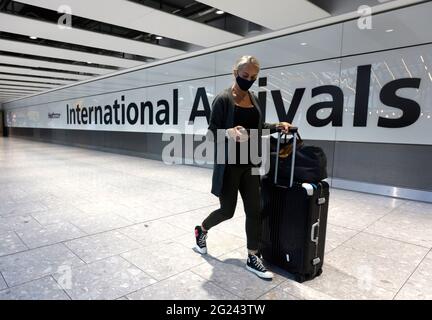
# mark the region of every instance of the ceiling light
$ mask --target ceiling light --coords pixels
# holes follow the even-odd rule
[[[220,15],[224,13],[225,12],[221,10],[217,10],[216,13],[216,14]]]
[[[388,29],[384,32],[390,33],[388,32],[392,32],[395,30],[393,29]]]
[[[300,44],[303,46],[306,46],[308,44],[304,42]]]

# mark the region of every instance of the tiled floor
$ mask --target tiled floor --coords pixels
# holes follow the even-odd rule
[[[244,214],[240,196],[235,217],[211,230],[208,241],[209,255],[201,256],[193,251],[193,227],[218,206],[218,199],[210,193],[211,170],[189,166],[167,166],[161,162],[140,158],[14,138],[0,138],[0,299],[432,299],[432,204],[421,203],[334,189],[331,192],[324,272],[320,277],[302,284],[292,281],[287,274],[280,271],[271,282],[261,280],[244,269],[246,237],[244,230]]]

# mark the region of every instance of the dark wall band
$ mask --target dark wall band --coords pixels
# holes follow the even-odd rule
[[[427,167],[432,161],[432,146],[426,145],[415,145],[334,141],[312,140],[305,140],[306,144],[321,146],[324,150],[328,159],[328,172],[330,177],[368,183],[432,192],[432,171]],[[99,150],[144,157],[149,159],[162,160],[161,156],[163,148],[169,141],[162,141],[162,133],[77,130],[30,128],[9,127],[10,136],[22,137],[45,142],[82,147]],[[202,142],[194,142],[196,146]],[[205,166],[211,168],[212,164]]]

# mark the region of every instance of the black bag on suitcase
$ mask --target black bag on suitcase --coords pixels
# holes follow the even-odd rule
[[[291,176],[289,185],[278,185],[278,177],[279,157],[276,155],[276,160],[274,176],[267,175],[262,178],[261,185],[262,217],[263,221],[261,252],[265,260],[293,274],[296,281],[301,282],[312,279],[321,274],[324,258],[325,242],[329,193],[329,186],[327,182],[323,181],[313,184],[298,182],[294,183],[293,176],[295,157],[295,152],[290,166]],[[293,138],[293,149],[295,150],[297,128],[292,128]],[[277,154],[278,156],[281,134],[279,131]]]
[[[303,141],[298,133],[297,134],[295,154],[294,181],[298,181],[312,183],[316,183],[328,177],[327,174],[327,158],[322,148],[315,146],[304,145]],[[278,180],[281,184],[287,183],[290,179],[291,164],[292,160],[293,140],[294,138],[287,140],[286,135],[284,141],[280,141]],[[269,175],[274,175],[276,157],[277,139],[270,135],[270,151],[272,151],[270,155],[270,168]]]

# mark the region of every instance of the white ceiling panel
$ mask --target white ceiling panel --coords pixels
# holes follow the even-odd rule
[[[0,66],[0,72],[14,73],[17,74],[30,75],[41,76],[50,77],[54,77],[70,79],[82,80],[91,78],[92,77],[88,76],[66,73],[49,71],[42,71],[34,69],[24,68],[9,67],[5,66]]]
[[[27,96],[35,94],[37,94],[40,92],[32,92],[18,91],[14,92],[10,91],[11,92],[7,91],[2,91],[4,90],[0,89],[0,93],[10,93],[14,95],[15,94],[19,94]]]
[[[196,0],[202,3],[222,10],[270,29],[276,30],[324,18],[329,17],[329,13],[315,5],[305,0],[219,0]]]
[[[10,92],[0,92],[0,95],[3,96],[15,96],[24,95],[27,93],[18,93],[14,92],[16,93]]]
[[[76,82],[75,80],[68,80],[54,79],[43,77],[34,77],[15,75],[4,74],[0,73],[0,79],[10,80],[19,82],[23,83],[27,83],[27,81],[32,81],[36,83],[37,84],[45,85],[58,84],[60,85],[65,84],[70,84]]]
[[[0,31],[13,33],[57,41],[61,42],[70,43],[91,47],[128,53],[161,59],[181,54],[186,51],[160,46],[139,41],[132,40],[85,30],[73,28],[67,29],[60,29],[57,24],[51,23],[29,18],[8,14],[0,13]],[[120,15],[125,18],[124,14]]]
[[[120,26],[131,29],[154,34],[206,47],[212,46],[241,39],[241,36],[201,23],[148,7],[130,1],[120,0],[76,0],[67,2],[70,7],[73,15]],[[20,0],[20,2],[57,11],[60,6],[65,4],[65,0]],[[118,13],[120,9],[122,14]]]
[[[24,95],[16,95],[14,96],[0,96],[0,101],[4,103],[5,102],[18,99],[23,98],[26,96]]]
[[[0,102],[4,103],[9,101],[12,100],[19,99],[17,98],[21,98],[24,96],[11,96],[1,97],[0,95]]]
[[[4,97],[0,96],[0,102],[3,102],[4,103],[10,100],[14,100],[19,98],[23,98],[23,96],[8,96]]]
[[[15,89],[25,91],[36,91],[47,90],[50,88],[40,88],[32,87],[20,86],[16,86],[4,84],[0,82],[0,89],[10,89],[14,90]]]
[[[18,91],[14,91],[10,90],[0,89],[0,92],[3,94],[16,94],[29,95],[39,93],[37,92]]]
[[[0,86],[21,86],[29,88],[33,87],[46,88],[46,89],[55,87],[57,85],[49,84],[41,84],[26,82],[15,81],[7,80],[1,80],[2,76],[0,74]]]
[[[11,93],[1,92],[0,95],[4,96],[9,95],[15,95],[15,93]],[[19,94],[21,94],[20,92]]]
[[[27,95],[25,94],[15,94],[9,93],[11,94],[5,93],[0,93],[0,97],[8,98],[9,97],[19,97]]]
[[[90,62],[98,64],[118,67],[127,68],[144,64],[143,61],[125,59],[103,55],[84,52],[80,51],[63,49],[61,48],[56,48],[48,46],[35,44],[4,39],[0,39],[0,47],[3,51],[18,52],[24,54],[61,59],[84,62]]]
[[[1,92],[2,91],[42,91],[47,89],[39,88],[32,88],[28,89],[16,87],[9,87],[0,85]]]
[[[43,68],[62,70],[69,71],[82,72],[94,74],[98,75],[111,73],[117,71],[117,70],[102,68],[98,68],[79,65],[60,63],[41,60],[38,60],[26,58],[0,55],[0,64],[6,64],[23,66]]]

